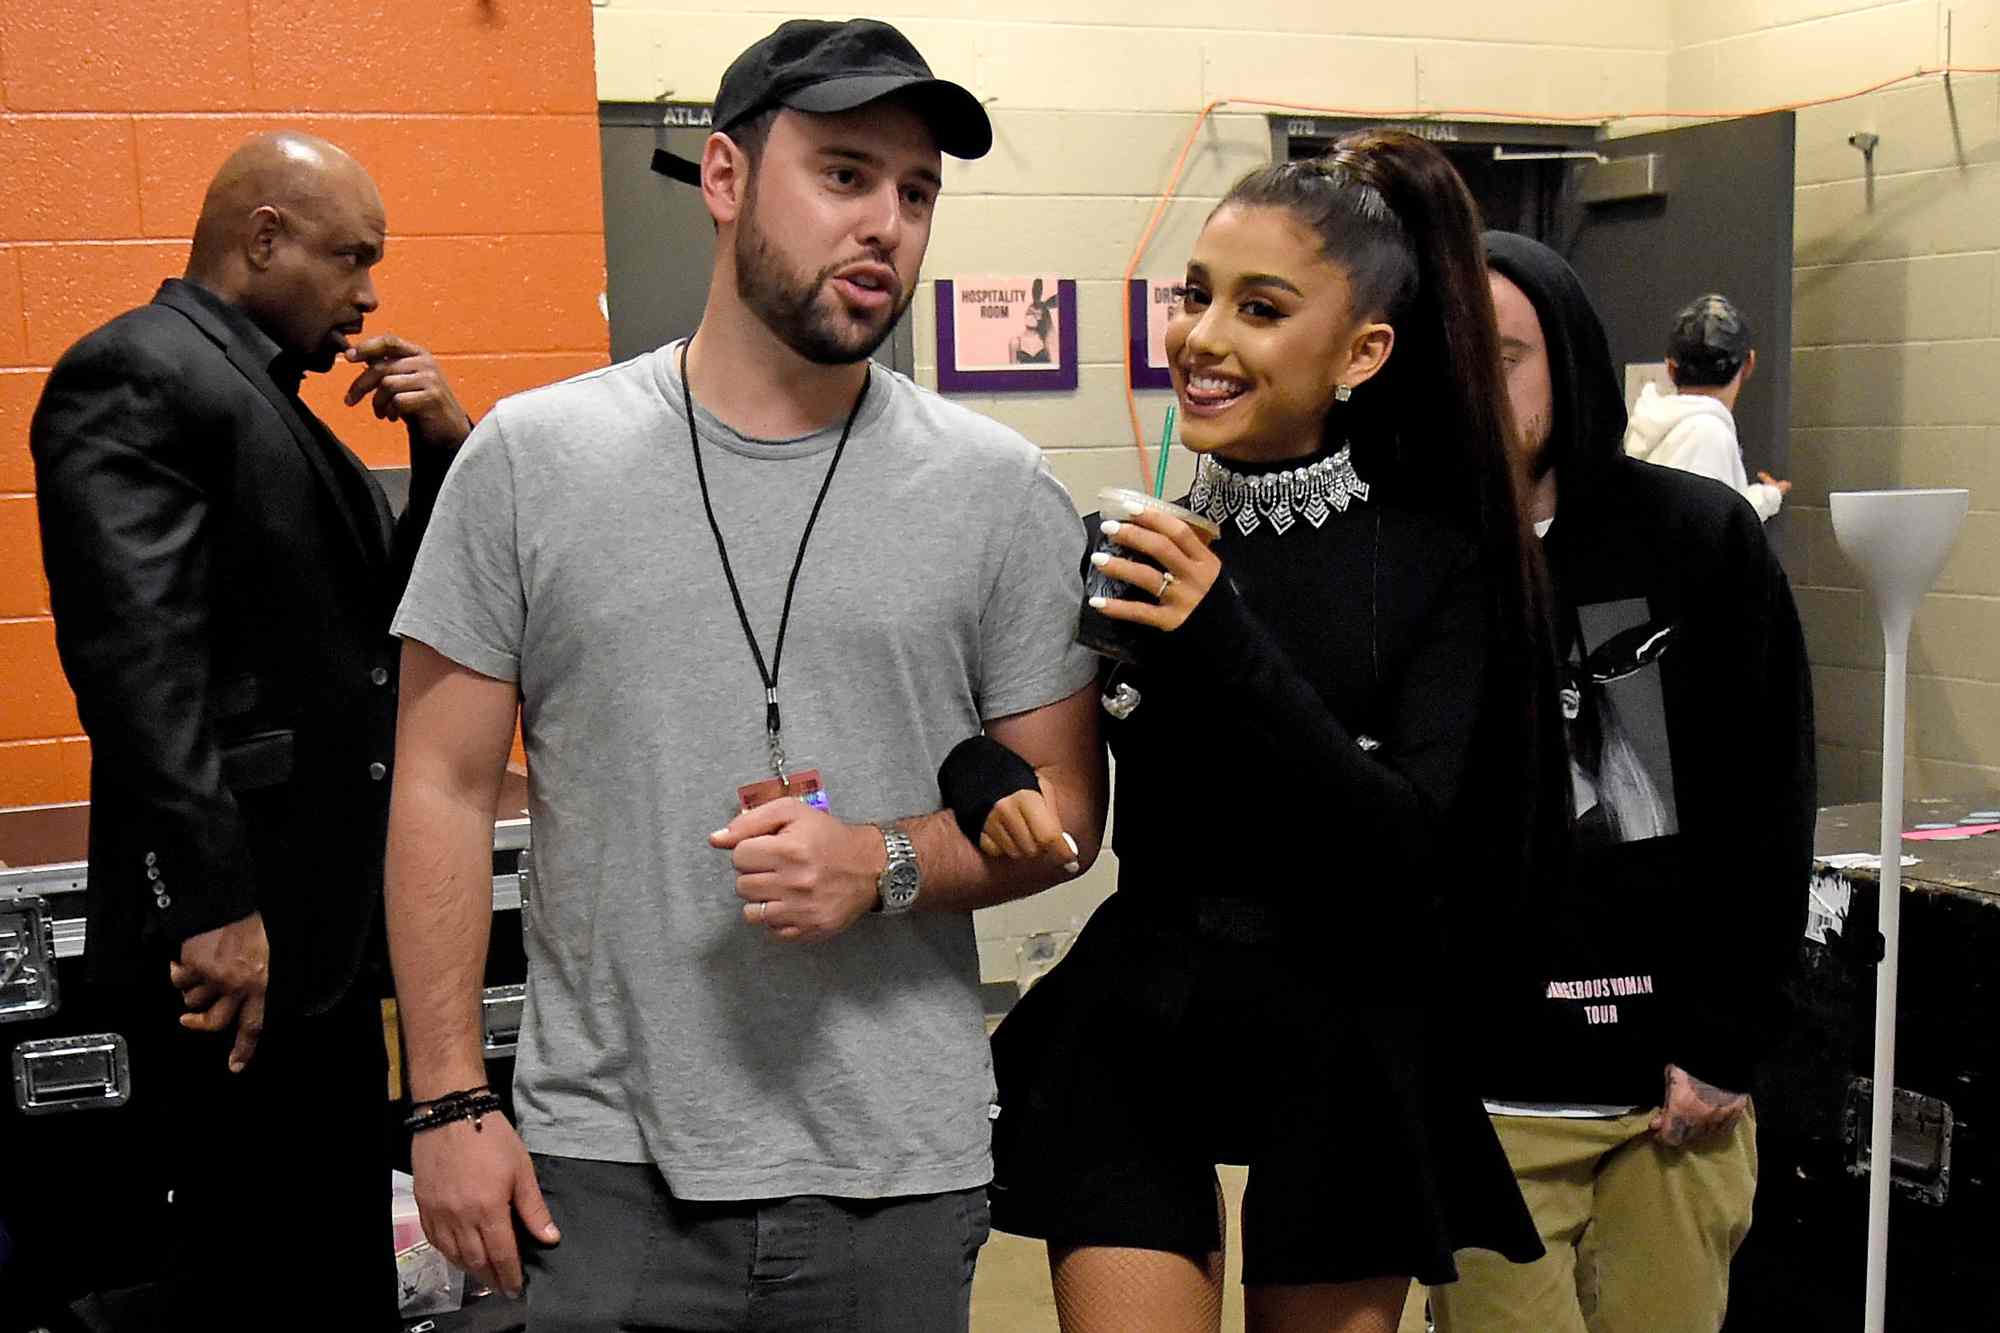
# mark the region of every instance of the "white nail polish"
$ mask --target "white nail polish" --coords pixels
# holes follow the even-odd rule
[[[1123,504],[1125,511],[1129,517],[1137,517],[1145,512],[1147,507],[1137,502],[1127,501]]]
[[[1073,857],[1079,855],[1079,848],[1077,843],[1074,838],[1065,831],[1062,835],[1065,844]]]
[[[1094,609],[1103,609],[1108,603],[1108,598],[1101,597],[1091,597],[1088,604]]]
[[[1103,552],[1097,552],[1090,555],[1090,560],[1093,566],[1101,568],[1107,565],[1111,561],[1112,557],[1109,553]]]
[[[1100,526],[1100,531],[1107,536],[1115,535],[1123,525],[1116,520],[1104,520]]]
[[[1064,869],[1067,874],[1076,875],[1081,873],[1081,869],[1080,862],[1072,861],[1065,864]]]

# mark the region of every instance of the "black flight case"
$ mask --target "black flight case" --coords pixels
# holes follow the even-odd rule
[[[1946,841],[1904,841],[1902,850],[1919,862],[1904,869],[1895,1081],[1887,1328],[1893,1333],[1989,1333],[2000,1328],[2000,832]],[[1879,851],[1879,805],[1857,804],[1820,811],[1808,903],[1809,923],[1791,989],[1793,1015],[1758,1094],[1760,1168],[1755,1220],[1733,1271],[1727,1333],[1810,1333],[1859,1330],[1863,1322],[1870,1109],[1880,877],[1874,864],[1845,869],[1826,858]],[[2000,809],[2000,792],[1908,803],[1903,827],[1971,825]]]
[[[118,1030],[105,997],[82,978],[88,805],[75,804],[0,810],[0,1080],[7,1080],[0,1097],[0,1333],[141,1326],[117,1311],[145,1309],[147,1285],[158,1275],[168,1211],[156,1117],[174,1090],[161,1085],[152,1051]],[[511,1105],[512,1054],[519,1025],[525,972],[519,909],[533,882],[526,777],[509,772],[495,813],[492,933],[483,1010],[492,1084]],[[392,1065],[383,1114],[398,1123],[407,1111],[394,1009],[384,981],[384,1018]],[[448,1329],[463,1319],[439,1315],[435,1328]],[[408,1166],[407,1138],[399,1138],[403,1170]]]

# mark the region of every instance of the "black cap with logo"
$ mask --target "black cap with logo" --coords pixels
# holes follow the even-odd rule
[[[1666,354],[1675,365],[1675,383],[1697,387],[1718,387],[1729,383],[1744,364],[1752,347],[1752,333],[1747,320],[1725,296],[1709,293],[1688,304],[1676,315]]]
[[[893,26],[870,18],[844,21],[790,20],[739,55],[724,74],[714,105],[713,129],[723,133],[764,112],[779,107],[824,114],[850,110],[890,95],[902,96],[926,121],[942,152],[967,160],[983,156],[992,146],[992,126],[980,102],[961,85],[936,78],[914,46]],[[659,149],[653,156],[653,170],[689,184],[700,185],[700,163]]]

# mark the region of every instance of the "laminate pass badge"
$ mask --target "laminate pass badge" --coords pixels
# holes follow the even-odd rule
[[[791,772],[785,782],[774,776],[740,786],[737,790],[740,810],[745,812],[778,799],[789,796],[821,811],[830,813],[830,798],[817,768],[807,768]]]

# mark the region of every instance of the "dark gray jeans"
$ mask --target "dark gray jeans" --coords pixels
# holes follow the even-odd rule
[[[809,1196],[768,1200],[697,1202],[675,1199],[656,1167],[537,1155],[533,1158],[540,1186],[564,1239],[555,1247],[526,1246],[528,1333],[624,1333],[627,1329],[681,1333],[963,1333],[967,1330],[975,1259],[989,1232],[986,1190],[865,1201]]]

